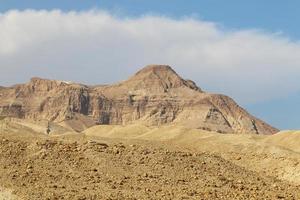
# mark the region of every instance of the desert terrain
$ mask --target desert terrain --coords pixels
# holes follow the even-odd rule
[[[300,161],[299,146],[298,134],[294,132],[284,132],[271,136],[222,134],[176,126],[149,127],[137,124],[123,126],[119,125],[103,125],[95,126],[79,133],[67,129],[57,124],[52,125],[57,132],[45,134],[45,122],[35,122],[28,120],[6,118],[1,120],[0,149],[0,183],[2,199],[300,199]]]
[[[300,200],[300,143],[299,131],[281,131],[253,116],[240,106],[230,97],[220,94],[213,94],[205,91],[196,85],[193,81],[181,78],[169,65],[148,65],[126,80],[110,85],[89,86],[77,83],[37,78],[32,78],[29,82],[8,87],[0,87],[0,199],[146,199],[285,199]]]

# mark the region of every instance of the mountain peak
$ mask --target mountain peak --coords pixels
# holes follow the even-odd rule
[[[201,91],[196,85],[194,82],[185,80],[181,77],[168,65],[147,65],[147,66],[138,71],[135,75],[125,82],[125,86],[126,85],[130,88],[137,90],[143,90],[143,89],[147,90],[151,92],[166,92],[170,90],[170,89],[182,87],[187,87],[191,89]]]
[[[278,130],[252,116],[234,102],[231,98],[221,95],[215,95],[203,92],[198,88],[194,82],[181,78],[169,65],[148,65],[142,69],[126,81],[117,84],[94,88],[75,83],[68,83],[64,81],[50,80],[33,77],[30,82],[25,84],[20,84],[2,91],[0,95],[0,115],[21,118],[38,120],[43,119],[60,123],[64,122],[67,126],[79,131],[83,130],[87,127],[97,124],[129,124],[134,122],[143,123],[150,125],[177,124],[191,128],[195,128],[214,131],[224,133],[238,133],[271,134]]]
[[[146,66],[137,72],[136,75],[140,74],[149,73],[158,73],[156,74],[163,73],[167,73],[165,72],[176,74],[178,76],[174,70],[168,65],[148,65]]]

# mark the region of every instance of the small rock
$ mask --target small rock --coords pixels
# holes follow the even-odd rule
[[[241,156],[238,156],[234,159],[238,160],[241,160]]]
[[[27,169],[32,169],[34,167],[31,165],[27,165]]]

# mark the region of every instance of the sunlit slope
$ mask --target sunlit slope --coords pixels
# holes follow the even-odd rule
[[[120,126],[122,125],[104,125],[94,126],[82,132],[85,133],[86,135],[93,136],[105,137],[116,138],[124,138],[133,139],[138,137],[146,133],[151,130],[151,129],[143,125],[135,124],[131,124],[133,125]]]
[[[191,129],[176,125],[167,125],[156,127],[150,127],[140,124],[134,124],[125,126],[117,125],[103,125],[95,126],[83,131],[84,134],[92,136],[106,137],[113,138],[138,139],[161,141],[166,141],[175,142],[179,144],[189,144],[194,148],[200,148],[211,150],[209,151],[224,149],[228,150],[233,149],[237,149],[241,150],[247,147],[250,147],[260,152],[260,148],[269,149],[273,146],[291,151],[300,152],[300,131],[283,131],[277,134],[269,136],[246,134],[221,134],[214,132],[196,129]],[[206,145],[197,145],[197,143]]]
[[[126,139],[138,139],[152,141],[163,142],[197,152],[200,151],[214,153],[221,155],[226,159],[231,161],[238,165],[254,171],[263,172],[270,176],[274,176],[280,179],[287,180],[295,183],[300,184],[300,170],[299,137],[298,132],[285,132],[270,136],[263,135],[243,134],[222,134],[196,129],[190,129],[179,126],[172,126],[148,127],[138,124],[126,126],[96,126],[83,131],[87,136]]]
[[[27,134],[36,134],[45,135],[46,137],[46,132],[48,125],[48,121],[46,120],[33,120],[25,119],[9,118],[5,118],[0,120],[0,133],[16,133],[21,134],[25,136]],[[69,128],[56,123],[51,122],[49,125],[50,127],[50,134],[53,135],[59,135],[73,133],[75,134],[76,132]]]
[[[138,140],[143,143],[145,140],[159,144],[168,144],[194,152],[204,152],[215,153],[232,162],[247,169],[265,173],[283,180],[287,180],[295,183],[300,184],[300,131],[284,131],[274,135],[268,136],[264,135],[242,134],[223,134],[196,129],[192,129],[177,125],[173,125],[155,126],[151,127],[136,123],[124,126],[120,125],[103,125],[91,127],[80,133],[72,131],[67,128],[55,123],[51,124],[51,134],[46,136],[45,131],[48,124],[43,121],[36,121],[13,119],[2,119],[0,122],[1,134],[14,134],[18,137],[26,138],[31,135],[34,137],[38,135],[46,138],[51,137],[66,137],[75,139],[80,136],[85,135],[88,139],[103,138],[115,138],[119,141],[130,140]]]
[[[265,149],[266,143],[262,140],[264,140],[266,136],[261,136],[250,134],[239,134],[241,135],[233,134],[222,134],[196,129],[191,129],[183,127],[184,126],[169,125],[157,127],[149,127],[139,124],[135,124],[131,125],[123,126],[116,125],[118,126],[105,126],[101,125],[92,127],[84,131],[83,133],[89,136],[93,136],[113,138],[130,139],[138,139],[154,141],[162,141],[179,145],[182,145],[191,149],[208,151],[212,152],[233,151],[242,151],[250,148],[254,150],[260,151],[261,149]]]
[[[276,134],[271,137],[266,137],[265,141],[273,144],[276,145],[289,149],[293,151],[300,152],[300,131],[282,131]]]

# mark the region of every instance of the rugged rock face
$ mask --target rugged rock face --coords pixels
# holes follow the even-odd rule
[[[60,81],[48,80],[33,77],[29,83],[18,85],[8,88],[0,88],[0,115],[22,118],[39,119],[47,119],[51,121],[64,123],[78,131],[90,126],[97,124],[127,124],[137,122],[149,125],[160,125],[168,123],[174,123],[193,128],[215,131],[222,133],[239,133],[272,134],[279,131],[247,113],[244,109],[239,106],[230,98],[223,95],[205,93],[192,81],[182,79],[170,66],[164,65],[149,65],[144,68],[127,80],[114,85],[91,87],[84,85]]]

